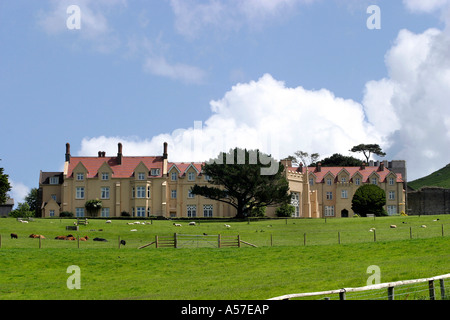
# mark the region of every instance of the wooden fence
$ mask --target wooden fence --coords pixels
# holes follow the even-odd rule
[[[345,288],[333,290],[318,292],[303,293],[291,294],[275,297],[267,300],[288,300],[294,298],[300,298],[316,296],[327,295],[331,295],[338,294],[340,300],[346,300],[346,293],[355,292],[367,291],[372,290],[387,289],[387,294],[388,300],[395,300],[395,288],[400,286],[419,283],[428,282],[428,286],[429,296],[430,300],[436,300],[435,281],[439,280],[440,286],[440,295],[442,300],[448,299],[450,297],[446,295],[444,279],[450,279],[450,273],[448,274],[428,278],[416,279],[385,283],[378,284],[355,288]],[[330,298],[326,298],[327,300]]]
[[[256,245],[241,240],[240,235],[235,236],[211,235],[186,235],[174,233],[174,236],[155,236],[155,241],[152,242],[139,247],[138,249],[141,249],[150,246],[154,244],[156,248],[160,248],[169,247],[173,248],[192,247],[215,247],[219,248],[230,247],[241,247],[241,244],[245,244],[251,246],[256,247]]]

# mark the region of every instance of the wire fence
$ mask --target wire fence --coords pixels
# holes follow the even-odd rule
[[[364,287],[352,288],[345,288],[319,292],[315,292],[291,294],[275,297],[268,300],[310,299],[319,300],[450,300],[449,288],[450,282],[450,274],[446,274],[429,278],[408,280],[370,285]]]

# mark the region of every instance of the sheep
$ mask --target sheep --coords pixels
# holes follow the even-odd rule
[[[18,220],[22,223],[28,223],[28,221],[20,220]]]
[[[182,225],[181,224],[173,223],[173,225],[177,227],[181,227]]]
[[[128,225],[134,225],[134,223],[130,222],[128,223],[126,224]]]
[[[397,226],[395,225],[390,225],[390,228],[397,228]]]
[[[227,224],[223,225],[227,228],[230,228],[231,226]]]
[[[194,222],[189,222],[189,225],[191,225],[195,226],[197,224]]]
[[[373,228],[369,229],[370,232],[374,232],[375,230],[375,228]]]
[[[133,232],[136,232],[138,230],[136,229],[133,229],[129,231]]]
[[[112,223],[112,221],[111,220],[107,220],[106,223]]]
[[[427,228],[427,226],[425,225],[421,225],[421,228]]]

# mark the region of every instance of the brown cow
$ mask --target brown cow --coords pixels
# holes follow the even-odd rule
[[[42,235],[32,234],[28,237],[33,238],[39,238],[44,239],[46,238]]]
[[[11,238],[12,239],[18,239],[18,235],[14,233],[12,233],[10,234]]]
[[[79,238],[80,241],[86,241],[90,238],[87,236]]]
[[[67,237],[65,236],[58,236],[54,238],[57,240],[66,240]]]
[[[76,240],[76,238],[74,237],[66,237],[66,240]]]

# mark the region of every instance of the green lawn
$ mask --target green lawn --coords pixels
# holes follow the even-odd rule
[[[450,217],[445,216],[405,217],[337,219],[267,220],[255,222],[227,222],[232,228],[226,229],[223,222],[202,222],[196,226],[187,226],[187,222],[180,222],[184,227],[174,227],[171,221],[154,221],[152,225],[127,225],[126,221],[114,220],[112,224],[106,224],[104,220],[91,220],[89,225],[80,227],[80,235],[98,236],[110,240],[105,243],[94,242],[90,239],[77,247],[77,242],[53,240],[55,236],[68,234],[64,226],[72,224],[73,220],[39,219],[24,225],[14,219],[0,219],[0,233],[2,237],[2,247],[0,251],[0,299],[182,299],[242,300],[253,299],[266,299],[283,294],[328,290],[346,287],[364,286],[369,276],[366,272],[368,265],[378,265],[381,271],[381,282],[386,282],[434,276],[450,272]],[[258,248],[249,247],[233,248],[197,248],[157,249],[152,246],[140,250],[136,248],[154,240],[154,235],[169,235],[175,232],[188,234],[235,235],[240,234],[243,240],[256,244]],[[69,276],[66,269],[71,265],[78,265],[81,271],[81,290],[69,290],[65,284]],[[42,234],[47,238],[42,240],[39,250],[39,240],[27,238],[30,233]],[[127,246],[118,249],[118,236],[127,241]],[[17,233],[20,239],[8,239],[11,232]],[[376,243],[373,233],[368,231],[372,227],[376,228]],[[341,235],[341,244],[337,244],[339,231]],[[389,228],[389,224],[397,224],[396,229]],[[409,239],[411,226],[413,239]],[[445,237],[441,235],[443,224]],[[306,232],[306,247],[303,239]],[[420,228],[425,223],[428,228]]]

